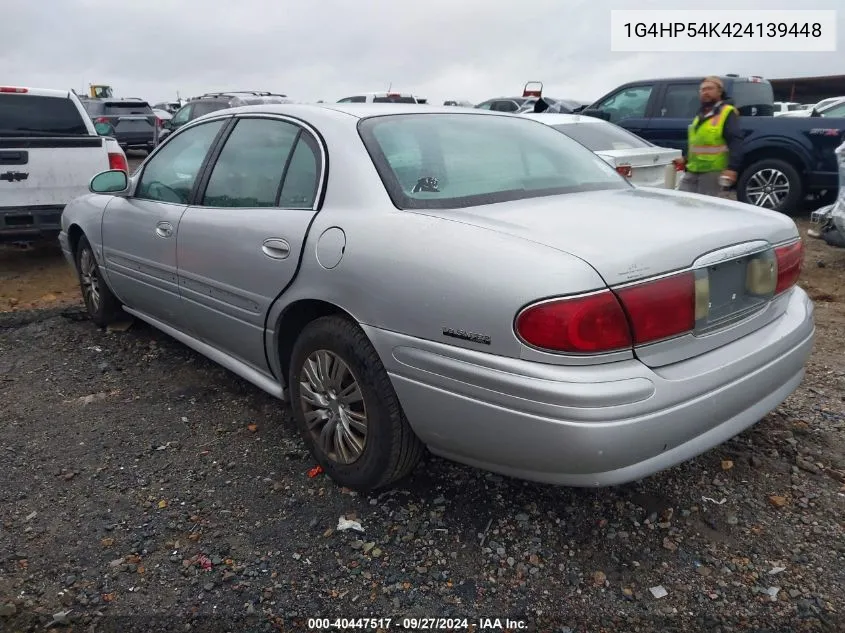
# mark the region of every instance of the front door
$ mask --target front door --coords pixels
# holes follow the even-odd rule
[[[599,109],[609,114],[609,121],[622,127],[642,137],[648,125],[648,106],[653,99],[654,85],[642,84],[623,88],[590,107],[593,109]]]
[[[658,146],[685,150],[687,145],[688,129],[700,108],[699,82],[685,82],[683,83],[670,83],[666,85],[662,101],[657,109],[654,117],[650,119],[649,126],[646,136],[648,140]]]
[[[269,372],[264,345],[265,318],[272,303],[294,277],[309,225],[316,212],[317,194],[324,164],[321,146],[313,134],[292,121],[270,117],[241,117],[237,122],[214,163],[207,184],[197,197],[197,204],[189,207],[180,221],[178,244],[179,281],[184,317],[191,322],[193,333],[207,343],[263,372]]]
[[[116,296],[126,305],[176,327],[182,326],[176,264],[178,227],[196,183],[197,177],[212,145],[226,120],[218,120],[187,129],[164,145],[144,166],[132,196],[116,197],[109,202],[103,217],[103,253],[108,281]]]

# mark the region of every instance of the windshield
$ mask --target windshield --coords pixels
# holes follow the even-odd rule
[[[820,114],[825,117],[845,117],[845,101],[836,105],[834,105],[825,109]]]
[[[596,122],[560,124],[551,126],[583,145],[594,152],[614,150],[620,150],[651,147],[650,143],[620,127],[606,122],[597,120]]]
[[[604,161],[584,147],[544,124],[518,117],[475,114],[445,114],[435,113],[370,117],[359,122],[359,131],[394,204],[401,209],[448,209],[592,190],[622,189],[631,186]]]
[[[0,133],[4,136],[43,136],[90,135],[81,114],[73,102],[67,98],[28,95],[0,94]]]
[[[773,90],[771,84],[766,81],[755,82],[747,81],[734,81],[730,91],[731,102],[737,107],[741,115],[748,116],[773,116],[774,110]]]

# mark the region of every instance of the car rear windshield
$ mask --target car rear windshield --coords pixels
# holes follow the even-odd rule
[[[595,152],[650,147],[650,143],[620,127],[598,120],[594,122],[559,124],[551,126]]]
[[[69,98],[26,95],[0,94],[0,136],[44,136],[89,135],[84,119],[74,103]]]
[[[153,114],[151,107],[147,102],[108,102],[104,104],[104,109],[103,114],[107,116],[134,115],[149,115]]]
[[[767,81],[754,82],[750,81],[734,81],[730,93],[731,102],[737,107],[741,115],[748,116],[774,116],[774,98],[772,85]]]
[[[394,205],[401,209],[450,209],[584,191],[626,188],[630,186],[608,164],[586,148],[546,125],[518,117],[467,113],[457,114],[430,113],[370,117],[359,122],[359,131]]]
[[[374,97],[373,102],[376,103],[402,103],[411,104],[418,103],[414,97],[390,96],[377,96],[379,97]]]

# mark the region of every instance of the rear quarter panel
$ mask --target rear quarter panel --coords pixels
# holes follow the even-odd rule
[[[353,316],[360,323],[442,343],[512,357],[524,356],[526,350],[513,333],[513,320],[520,309],[530,302],[554,296],[578,293],[606,287],[598,273],[582,260],[546,246],[463,223],[431,217],[422,212],[400,211],[393,205],[353,123],[345,122],[318,127],[326,140],[329,158],[328,184],[322,209],[315,217],[306,240],[298,275],[271,309],[267,325],[274,328],[287,307],[301,300],[316,299],[336,305]],[[326,270],[316,258],[321,235],[331,227],[340,227],[345,235],[345,247],[339,265]],[[444,327],[489,336],[489,344],[444,336]]]

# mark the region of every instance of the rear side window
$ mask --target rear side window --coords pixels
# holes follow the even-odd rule
[[[253,208],[276,206],[285,166],[299,134],[299,127],[286,122],[264,119],[241,119],[228,138],[215,164],[202,201],[202,206]]]
[[[746,116],[774,116],[774,98],[772,85],[768,82],[735,81],[729,89],[730,102],[738,109],[740,114]]]
[[[650,147],[650,143],[620,127],[604,122],[598,122],[562,124],[551,126],[594,152]]]
[[[107,116],[138,115],[149,115],[153,114],[151,106],[147,103],[143,102],[133,102],[108,102],[104,104],[103,114]]]
[[[73,101],[67,98],[9,94],[0,94],[0,136],[63,136],[90,135],[83,118]]]
[[[548,126],[520,118],[477,114],[437,114],[382,115],[365,119],[359,123],[359,131],[394,204],[401,209],[456,208],[583,191],[625,188],[629,186],[607,163],[581,145]]]
[[[411,97],[393,96],[387,95],[389,96],[382,96],[374,97],[373,102],[376,103],[396,103],[415,104],[417,99]]]

